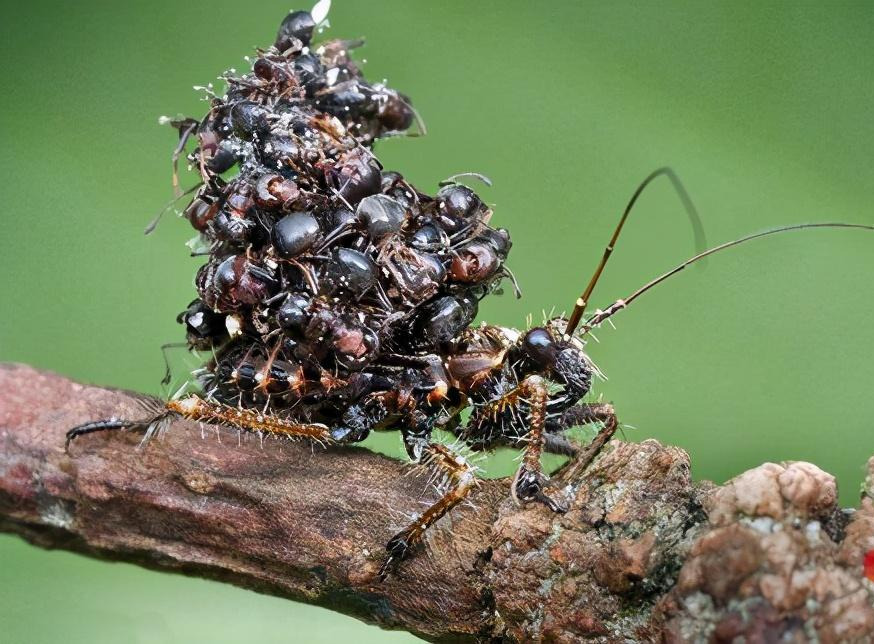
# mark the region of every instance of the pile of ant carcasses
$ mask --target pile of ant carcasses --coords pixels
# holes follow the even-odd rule
[[[251,72],[242,76],[226,75],[227,93],[213,99],[205,119],[175,122],[183,137],[196,136],[197,148],[187,157],[203,182],[184,214],[200,233],[209,258],[196,274],[198,297],[178,318],[186,325],[189,346],[214,352],[200,379],[207,393],[220,402],[281,412],[352,431],[337,419],[355,400],[375,390],[399,390],[405,362],[415,356],[440,355],[474,319],[480,299],[494,290],[506,272],[503,265],[511,245],[507,231],[488,226],[491,211],[473,190],[452,180],[431,197],[417,190],[397,172],[385,171],[371,149],[376,139],[405,133],[418,119],[407,97],[381,84],[367,83],[348,51],[359,43],[339,40],[310,44],[316,25],[310,13],[299,11],[285,17],[273,47],[259,51]]]

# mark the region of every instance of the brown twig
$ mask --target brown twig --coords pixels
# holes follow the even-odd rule
[[[861,509],[853,514],[837,509],[834,479],[809,463],[761,465],[722,487],[691,484],[688,457],[682,450],[647,441],[637,445],[613,441],[581,477],[557,492],[571,508],[559,516],[538,505],[519,509],[508,499],[508,481],[482,481],[470,506],[458,508],[434,530],[425,550],[382,584],[376,580],[386,540],[421,507],[428,485],[400,463],[361,449],[314,449],[311,445],[241,440],[228,429],[202,439],[198,425],[179,421],[166,435],[137,452],[138,434],[109,434],[84,437],[65,454],[63,436],[67,428],[89,419],[136,414],[137,397],[125,392],[79,385],[59,376],[16,364],[0,367],[0,527],[43,547],[57,547],[215,579],[328,607],[386,627],[405,629],[431,640],[599,641],[726,641],[745,636],[747,641],[804,640],[815,633],[823,642],[874,639],[874,584],[864,578],[862,559],[874,546],[874,459]]]

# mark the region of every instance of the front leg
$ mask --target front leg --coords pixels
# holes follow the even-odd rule
[[[511,484],[511,495],[519,504],[534,501],[541,502],[555,512],[565,512],[567,508],[544,493],[544,489],[549,480],[542,468],[541,459],[545,438],[544,432],[547,414],[548,390],[545,381],[540,376],[528,376],[519,386],[517,390],[508,395],[515,395],[516,403],[520,400],[527,401],[529,408],[529,430],[525,437],[526,445],[521,464]]]

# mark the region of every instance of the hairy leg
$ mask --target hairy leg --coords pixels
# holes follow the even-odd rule
[[[120,419],[111,418],[87,423],[74,427],[66,432],[65,450],[69,450],[70,444],[77,438],[84,435],[96,432],[135,428],[147,430],[151,423],[156,422],[157,418],[131,421]]]
[[[574,447],[564,437],[549,437],[547,433],[547,409],[549,393],[546,382],[539,376],[533,375],[524,379],[518,386],[498,397],[479,406],[471,416],[465,429],[457,433],[471,444],[470,437],[489,436],[482,440],[481,447],[486,449],[496,444],[524,445],[522,461],[511,485],[511,495],[519,504],[534,501],[542,502],[554,511],[563,512],[566,508],[545,494],[544,490],[549,480],[542,467],[540,460],[544,448],[548,445],[558,450],[560,445],[567,450],[574,451]],[[524,427],[528,431],[511,435],[504,431],[504,426],[507,422]],[[527,419],[521,413],[523,403],[527,405]],[[499,428],[490,432],[491,425]]]
[[[68,450],[72,441],[81,436],[93,433],[105,431],[132,429],[144,430],[148,436],[151,432],[160,428],[162,423],[169,419],[169,414],[161,400],[155,398],[142,396],[137,401],[143,412],[144,416],[140,419],[130,420],[113,417],[106,419],[85,423],[67,431],[66,436],[65,449]]]
[[[195,395],[190,395],[181,399],[168,401],[165,406],[156,410],[153,415],[146,419],[131,421],[119,419],[92,422],[73,428],[67,432],[67,446],[77,437],[85,434],[109,430],[135,428],[147,429],[175,416],[212,424],[224,425],[245,431],[278,437],[297,438],[306,438],[319,442],[328,443],[333,442],[328,426],[315,423],[298,423],[250,409],[242,409],[203,399]]]
[[[511,485],[511,493],[515,501],[522,503],[533,501],[541,502],[555,512],[565,512],[566,508],[544,493],[544,489],[549,480],[542,467],[541,457],[545,441],[545,429],[547,413],[548,391],[546,384],[540,376],[530,376],[520,383],[514,404],[518,404],[519,400],[527,401],[529,407],[528,422],[528,432],[525,437],[526,444],[521,464]]]
[[[195,395],[190,395],[179,400],[167,402],[167,409],[191,420],[226,425],[254,433],[261,433],[277,437],[300,438],[307,438],[315,441],[328,443],[333,442],[328,426],[317,423],[300,423],[284,419],[252,409],[234,407],[203,399]]]
[[[433,504],[407,527],[390,539],[386,547],[389,554],[379,572],[379,577],[382,581],[401,561],[409,556],[412,551],[422,540],[427,529],[467,497],[476,483],[475,469],[460,456],[451,451],[447,446],[437,443],[430,443],[422,453],[421,462],[436,468],[438,472],[445,476],[449,484],[447,491]]]
[[[581,450],[580,446],[573,441],[562,435],[548,432],[544,434],[544,441],[543,448],[545,452],[575,458]]]

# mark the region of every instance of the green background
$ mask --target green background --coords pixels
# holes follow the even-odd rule
[[[495,207],[495,223],[510,229],[515,243],[509,261],[526,294],[521,302],[506,294],[483,303],[481,318],[507,325],[524,326],[527,315],[569,308],[591,271],[625,201],[648,171],[669,162],[683,178],[702,214],[711,243],[779,224],[839,219],[872,224],[873,62],[870,51],[874,12],[868,3],[550,2],[349,2],[334,2],[331,36],[368,36],[366,73],[410,94],[428,124],[428,137],[385,141],[377,149],[387,168],[400,170],[426,191],[455,172],[474,170],[490,175],[495,187],[480,191]],[[174,317],[191,299],[194,264],[183,244],[192,234],[187,223],[169,218],[146,239],[141,229],[171,195],[169,157],[175,133],[157,124],[158,115],[205,111],[191,85],[206,83],[271,37],[288,6],[274,3],[207,1],[59,2],[35,0],[4,5],[0,27],[3,79],[0,95],[0,267],[0,360],[26,361],[83,380],[160,394],[161,343],[182,339]],[[804,232],[758,241],[712,259],[705,270],[688,270],[614,318],[617,329],[601,329],[589,352],[609,378],[596,391],[615,402],[629,439],[657,438],[690,451],[696,476],[721,481],[764,460],[809,459],[839,476],[842,502],[855,505],[865,458],[874,452],[872,378],[874,233]],[[10,536],[0,538],[0,624],[5,642],[294,641],[411,641],[410,635],[385,633],[339,615],[213,583],[35,549]],[[596,295],[602,307],[692,253],[692,234],[670,185],[661,180],[644,194]],[[509,474],[513,455],[498,454],[489,473]],[[397,437],[389,436],[377,447],[397,453]]]

